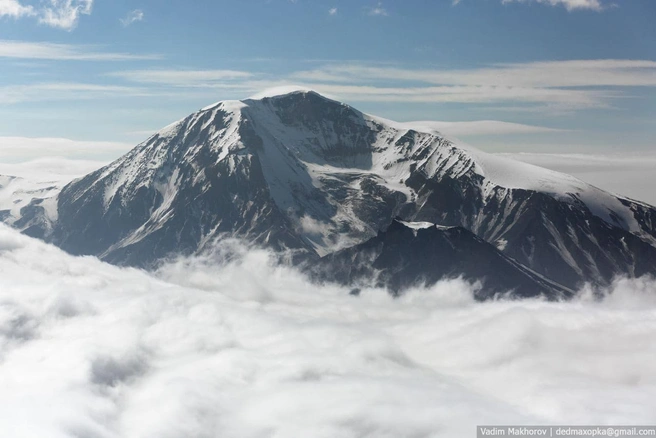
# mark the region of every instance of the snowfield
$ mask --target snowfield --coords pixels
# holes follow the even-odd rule
[[[536,301],[475,303],[471,297],[474,286],[457,280],[441,282],[429,290],[414,290],[396,300],[381,290],[363,290],[360,297],[349,296],[347,289],[314,286],[289,268],[273,265],[268,253],[230,244],[238,256],[226,267],[217,269],[215,257],[178,260],[152,275],[133,269],[120,269],[90,257],[76,258],[0,224],[0,432],[13,437],[376,437],[461,437],[473,435],[476,424],[653,424],[656,420],[656,282],[646,279],[617,281],[602,301],[595,301],[587,290],[571,303],[551,303]]]

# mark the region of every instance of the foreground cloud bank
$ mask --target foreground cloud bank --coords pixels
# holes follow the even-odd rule
[[[12,436],[59,437],[180,437],[184,436],[261,437],[451,437],[472,435],[476,424],[502,423],[650,424],[656,422],[656,284],[650,280],[618,281],[603,301],[595,301],[585,293],[572,303],[547,303],[538,301],[474,303],[471,286],[459,281],[442,282],[429,290],[416,290],[395,301],[381,290],[367,290],[357,299],[341,288],[312,286],[292,271],[272,265],[266,252],[245,251],[228,266],[218,270],[209,259],[186,260],[164,267],[156,276],[110,266],[91,258],[75,258],[0,225],[0,429]]]

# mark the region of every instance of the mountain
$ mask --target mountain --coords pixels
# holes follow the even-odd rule
[[[335,282],[358,288],[367,286],[384,287],[396,295],[411,286],[432,285],[442,279],[459,277],[471,281],[481,281],[482,285],[475,298],[482,300],[509,293],[514,297],[529,297],[546,296],[554,299],[571,297],[571,291],[538,275],[504,255],[496,248],[462,227],[446,227],[423,222],[406,222],[396,218],[388,228],[366,242],[329,254],[310,266],[309,271],[315,280]]]
[[[0,221],[20,229],[34,237],[42,237],[51,230],[53,222],[53,214],[57,208],[57,196],[64,184],[56,178],[27,178],[18,176],[0,175]]]
[[[234,236],[278,250],[290,250],[313,260],[368,241],[397,218],[466,229],[530,272],[572,289],[587,281],[603,285],[617,275],[639,276],[656,273],[656,208],[643,203],[609,194],[570,176],[491,155],[445,138],[428,123],[398,123],[372,116],[311,91],[298,91],[238,101],[226,101],[211,105],[161,130],[117,161],[65,186],[54,200],[38,200],[22,209],[14,225],[32,235],[38,236],[74,254],[91,254],[115,264],[151,267],[169,256],[198,253],[225,236]]]

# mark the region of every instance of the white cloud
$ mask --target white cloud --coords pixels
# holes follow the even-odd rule
[[[110,75],[135,82],[177,86],[186,87],[199,87],[210,86],[214,83],[218,82],[250,78],[255,75],[249,72],[230,70],[131,70],[111,73]]]
[[[305,215],[299,219],[300,230],[304,233],[321,236],[329,226],[307,215]]]
[[[34,8],[28,5],[28,6],[23,5],[17,0],[0,0],[0,18],[2,17],[19,18],[25,16],[29,16],[34,14]]]
[[[39,23],[52,27],[70,31],[76,27],[82,15],[90,15],[92,11],[93,0],[42,0],[39,6],[24,5],[20,0],[0,0],[0,17],[7,16],[14,18],[27,17],[34,17],[38,19]]]
[[[380,2],[374,7],[370,7],[368,10],[368,14],[372,16],[388,16],[388,12],[387,11],[383,6],[382,2]]]
[[[67,30],[73,30],[77,25],[81,15],[90,15],[92,11],[93,0],[47,0],[48,6],[43,7],[40,12],[39,22],[49,26]]]
[[[82,83],[37,83],[39,84],[8,86],[0,87],[0,102],[6,105],[26,102],[64,100],[112,98],[131,96],[152,96],[151,92],[139,88],[119,86]]]
[[[600,0],[502,0],[502,4],[517,3],[526,3],[533,2],[553,6],[564,6],[568,11],[589,9],[587,10],[601,11],[604,7]]]
[[[144,18],[144,12],[141,10],[137,9],[130,12],[123,18],[119,20],[122,24],[125,28],[126,27],[136,22],[142,21]]]
[[[569,303],[526,301],[473,302],[469,284],[453,280],[394,299],[381,290],[364,290],[359,298],[348,296],[348,289],[313,285],[289,269],[273,265],[265,252],[243,250],[235,262],[219,269],[212,258],[185,260],[165,267],[156,278],[136,270],[111,267],[92,258],[76,258],[0,226],[0,403],[0,430],[11,430],[14,436],[193,436],[288,437],[313,436],[349,438],[362,437],[462,437],[470,435],[477,424],[653,424],[656,420],[655,284],[647,280],[618,281],[606,299],[600,302],[584,297]]]
[[[604,9],[605,7],[600,0],[501,0],[501,4],[520,3],[529,3],[533,2],[553,6],[564,6],[568,11],[577,10],[589,10],[600,11]],[[461,0],[452,0],[452,6],[456,6],[461,3]]]
[[[338,8],[334,7],[332,8],[330,8],[328,12],[329,14],[329,15],[333,16],[337,14],[338,12]]]
[[[99,84],[68,82],[34,83],[27,85],[18,85],[0,86],[0,106],[6,106],[27,102],[70,101],[96,99],[99,103],[103,99],[123,99],[131,97],[152,98],[166,98],[187,100],[192,99],[198,102],[206,102],[208,94],[207,89],[213,89],[222,90],[222,96],[224,100],[229,95],[235,98],[241,98],[256,90],[249,84],[241,82],[198,82],[184,81],[169,83],[163,80],[159,82],[151,82],[147,85],[139,86],[105,85]],[[186,86],[187,90],[183,90]]]
[[[30,59],[51,60],[101,61],[120,61],[146,59],[160,59],[160,55],[138,55],[123,53],[101,52],[96,51],[94,47],[90,46],[49,43],[45,42],[34,42],[11,40],[0,40],[0,58]]]

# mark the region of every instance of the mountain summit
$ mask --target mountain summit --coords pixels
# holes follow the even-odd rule
[[[428,124],[398,123],[362,113],[352,107],[308,90],[298,90],[286,93],[274,93],[240,101],[223,101],[205,108],[159,131],[115,162],[67,185],[54,200],[36,201],[8,220],[25,232],[51,242],[74,254],[91,254],[115,264],[149,267],[170,256],[196,254],[224,236],[238,237],[278,250],[294,250],[315,259],[367,242],[389,227],[394,217],[463,229],[526,271],[571,289],[585,282],[604,284],[617,275],[637,276],[656,273],[656,208],[608,193],[567,175],[487,154],[468,146],[451,142]]]

